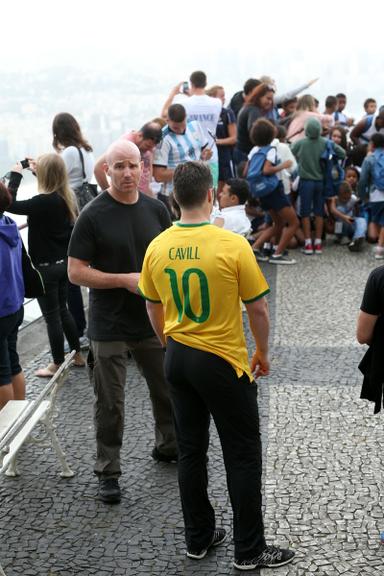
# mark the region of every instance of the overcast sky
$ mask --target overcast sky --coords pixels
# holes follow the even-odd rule
[[[271,73],[282,91],[320,75],[317,91],[320,95],[342,91],[380,98],[384,90],[384,81],[382,73],[381,27],[384,5],[382,0],[370,0],[369,5],[353,4],[345,0],[316,2],[292,0],[257,1],[195,0],[184,2],[177,0],[146,0],[138,3],[126,0],[66,0],[62,2],[4,0],[1,4],[2,34],[2,52],[0,71],[34,70],[54,66],[70,65],[103,73],[106,69],[141,72],[170,81],[170,85],[187,78],[192,70],[203,69],[208,73],[209,83],[221,83],[228,87],[241,86],[248,77]]]

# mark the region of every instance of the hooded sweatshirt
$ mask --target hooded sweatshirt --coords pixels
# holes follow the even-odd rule
[[[21,308],[24,300],[24,285],[22,269],[22,243],[16,223],[9,217],[0,214],[0,318],[13,314]]]
[[[307,180],[323,181],[324,177],[320,161],[322,154],[327,146],[327,139],[321,136],[321,124],[316,118],[311,118],[306,122],[305,129],[305,137],[292,145],[291,149],[298,162],[298,170],[300,178]],[[334,143],[334,148],[336,156],[341,159],[345,157],[345,153],[344,149]]]

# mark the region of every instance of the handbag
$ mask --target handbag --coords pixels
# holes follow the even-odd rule
[[[74,189],[78,205],[79,213],[84,207],[87,204],[97,196],[97,185],[91,184],[87,182],[86,177],[84,165],[84,158],[81,149],[77,147],[78,152],[79,152],[82,169],[83,182],[80,187]]]
[[[26,250],[23,242],[21,239],[22,245],[22,269],[24,282],[25,298],[34,298],[42,296],[45,294],[45,289],[43,280],[41,275],[37,269],[33,265],[29,255]]]

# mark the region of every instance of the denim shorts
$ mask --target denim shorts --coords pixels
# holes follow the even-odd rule
[[[281,182],[278,187],[274,191],[269,194],[265,196],[260,198],[260,204],[263,210],[267,211],[272,210],[278,212],[284,208],[291,206],[289,199],[285,193]]]
[[[369,210],[370,217],[370,221],[380,226],[380,227],[384,227],[384,202],[369,202],[368,210]]]
[[[300,217],[309,217],[313,212],[315,216],[324,216],[324,186],[322,181],[312,180],[308,180],[300,178],[300,181],[298,191],[300,198]]]
[[[18,329],[23,320],[24,314],[24,309],[23,306],[16,312],[10,315],[0,318],[0,386],[6,385],[11,383],[12,377],[18,374],[22,371],[19,361],[19,357],[17,351],[17,343]]]

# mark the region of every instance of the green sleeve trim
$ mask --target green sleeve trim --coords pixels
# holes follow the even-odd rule
[[[161,303],[161,300],[155,300],[148,297],[141,291],[139,287],[137,289],[138,294],[144,298],[145,299],[153,303]]]
[[[251,299],[247,300],[242,300],[244,304],[246,304],[254,302],[258,300],[267,295],[270,291],[269,287],[268,289],[257,296]]]

